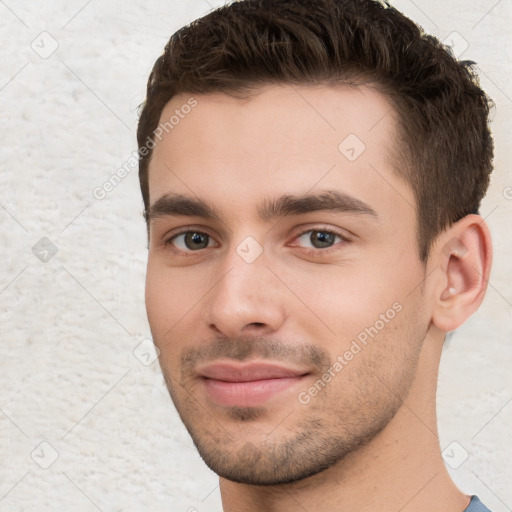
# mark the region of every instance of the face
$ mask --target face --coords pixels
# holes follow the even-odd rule
[[[418,258],[414,197],[408,185],[393,171],[393,145],[396,138],[392,110],[383,96],[369,88],[267,86],[249,99],[241,100],[221,94],[195,95],[196,105],[156,144],[149,169],[150,208],[149,215],[150,235],[146,290],[146,305],[153,338],[160,351],[160,363],[170,395],[202,458],[215,473],[234,481],[259,485],[293,482],[318,473],[334,465],[373,439],[399,410],[410,389],[429,322],[421,285],[426,270]],[[167,105],[161,116],[162,124],[191,99],[180,94]]]

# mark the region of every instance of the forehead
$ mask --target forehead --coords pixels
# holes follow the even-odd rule
[[[385,196],[384,182],[397,179],[394,173],[396,134],[395,114],[385,96],[370,87],[270,85],[243,100],[219,93],[197,95],[181,94],[171,100],[161,114],[160,126],[168,126],[155,146],[149,168],[150,199],[152,203],[165,193],[173,192],[204,197],[219,204],[230,200],[246,205],[251,197],[268,197],[273,192],[299,195],[316,187],[326,187],[359,196],[371,196],[378,185]],[[395,186],[407,188],[405,182]],[[410,196],[410,191],[404,189],[403,194]]]
[[[368,86],[295,85],[266,85],[243,100],[221,93],[194,95],[184,93],[176,96],[165,106],[160,118],[160,125],[165,125],[166,121],[172,120],[172,127],[163,134],[164,138],[172,133],[172,144],[185,151],[198,150],[198,142],[213,158],[228,142],[231,156],[238,150],[249,153],[253,144],[262,143],[267,153],[277,148],[285,150],[285,156],[293,151],[307,155],[310,144],[314,144],[318,151],[338,151],[338,143],[349,134],[355,135],[371,150],[383,141],[387,149],[391,149],[395,127],[395,113],[385,96],[375,89]],[[190,140],[188,135],[193,130],[198,140]],[[191,97],[198,103],[195,107],[189,108]],[[309,143],[304,148],[303,142]]]

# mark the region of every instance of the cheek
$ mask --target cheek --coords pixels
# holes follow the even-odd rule
[[[299,301],[296,308],[305,309],[307,314],[297,316],[309,324],[308,329],[319,334],[318,329],[336,336],[336,340],[351,340],[366,329],[376,325],[381,329],[394,321],[402,306],[405,295],[402,289],[408,289],[405,284],[382,269],[378,269],[353,265],[336,268],[331,265],[320,265],[300,274],[300,279],[298,273],[287,275],[291,283],[295,283],[292,288]]]
[[[190,322],[195,313],[198,309],[202,291],[198,287],[198,283],[187,277],[187,272],[174,268],[166,268],[156,264],[149,259],[146,277],[145,297],[147,316],[155,342],[159,347],[167,340],[175,339],[186,328],[191,329]]]

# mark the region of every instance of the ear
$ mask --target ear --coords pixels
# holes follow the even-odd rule
[[[435,257],[442,272],[435,289],[434,306],[432,321],[436,327],[446,332],[452,331],[457,328],[478,309],[484,298],[491,270],[492,256],[492,243],[490,233],[487,225],[481,216],[472,214],[465,217],[445,231],[442,237],[434,247]]]

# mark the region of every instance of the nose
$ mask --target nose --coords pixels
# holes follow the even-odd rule
[[[242,335],[263,335],[273,333],[279,330],[285,319],[285,310],[282,298],[283,291],[281,282],[267,266],[264,252],[255,261],[248,263],[234,250],[222,261],[222,269],[216,268],[221,271],[216,274],[216,283],[208,296],[207,319],[209,327],[232,339]]]

